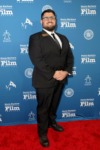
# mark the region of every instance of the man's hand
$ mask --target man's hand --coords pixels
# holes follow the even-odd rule
[[[67,71],[59,70],[57,72],[56,70],[53,76],[53,78],[59,81],[61,81],[68,76],[69,73]]]

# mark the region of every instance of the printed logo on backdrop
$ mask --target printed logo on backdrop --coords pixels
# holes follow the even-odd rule
[[[23,91],[23,100],[36,100],[36,92],[34,91],[25,91],[27,92]]]
[[[4,104],[5,106],[5,112],[19,112],[20,110],[20,104],[18,103],[6,103]]]
[[[0,66],[3,67],[16,67],[17,66],[16,57],[0,57]]]
[[[62,110],[62,118],[72,118],[76,117],[76,110]]]
[[[84,37],[86,40],[90,40],[93,39],[94,35],[94,32],[90,29],[88,29],[84,31]]]
[[[30,3],[34,2],[34,0],[17,0],[18,3]]]
[[[98,96],[100,96],[100,88],[98,88]]]
[[[28,54],[28,44],[24,45],[26,44],[20,44],[20,53],[23,54]]]
[[[3,34],[3,41],[4,43],[9,42],[11,42],[11,34],[6,30]]]
[[[95,16],[96,14],[96,5],[87,5],[83,6],[82,4],[81,9],[81,15],[84,16]]]
[[[74,90],[71,88],[67,88],[66,90],[65,88],[64,95],[67,97],[72,97],[74,94]]]
[[[72,0],[63,0],[65,4],[66,3],[72,3]]]
[[[6,89],[10,91],[11,89],[16,88],[16,84],[12,81],[11,80],[7,86],[6,84]]]
[[[12,5],[4,5],[0,6],[0,16],[13,16],[13,14]]]
[[[90,98],[88,99],[80,99],[80,107],[94,107],[94,98]]]
[[[87,86],[91,86],[92,84],[91,80],[93,79],[88,75],[87,75],[84,80],[85,80],[85,81],[84,85]]]
[[[0,113],[0,123],[2,123],[2,115]]]
[[[25,76],[28,78],[32,78],[33,68],[27,68],[25,71]]]
[[[21,23],[21,25],[23,29],[27,29],[28,26],[33,26],[33,25],[32,21],[28,18],[26,18],[24,22]]]
[[[70,48],[74,50],[74,45],[72,43],[68,43],[70,44]]]
[[[29,116],[28,121],[32,121],[37,120],[35,118],[35,114],[31,111],[28,116],[28,118]]]
[[[63,29],[69,28],[74,29],[76,28],[76,18],[72,18],[62,19],[61,17],[60,21],[61,25],[59,26]]]
[[[88,54],[86,55],[81,55],[81,64],[95,64],[96,62],[96,57],[95,59],[96,55],[94,54]]]
[[[48,9],[54,10],[53,9],[50,5],[44,5],[42,8],[42,12]]]
[[[76,68],[77,67],[73,67],[72,75],[73,73],[73,75],[77,75]]]

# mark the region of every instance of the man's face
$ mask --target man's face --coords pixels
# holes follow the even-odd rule
[[[41,20],[42,27],[47,30],[49,31],[53,31],[55,29],[56,25],[56,19],[53,13],[51,12],[46,12],[43,16]]]

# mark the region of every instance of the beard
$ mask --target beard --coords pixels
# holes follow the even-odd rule
[[[54,30],[56,27],[56,25],[49,27],[45,27],[43,28],[49,31],[54,31]]]

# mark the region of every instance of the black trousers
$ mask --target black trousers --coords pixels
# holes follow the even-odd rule
[[[38,103],[37,106],[37,118],[38,128],[38,132],[39,136],[47,134],[48,128],[49,125],[55,123],[56,118],[56,114],[58,106],[60,101],[60,97],[62,92],[63,87],[63,83],[62,83],[58,81],[57,85],[55,87],[47,88],[36,88],[37,102]]]

